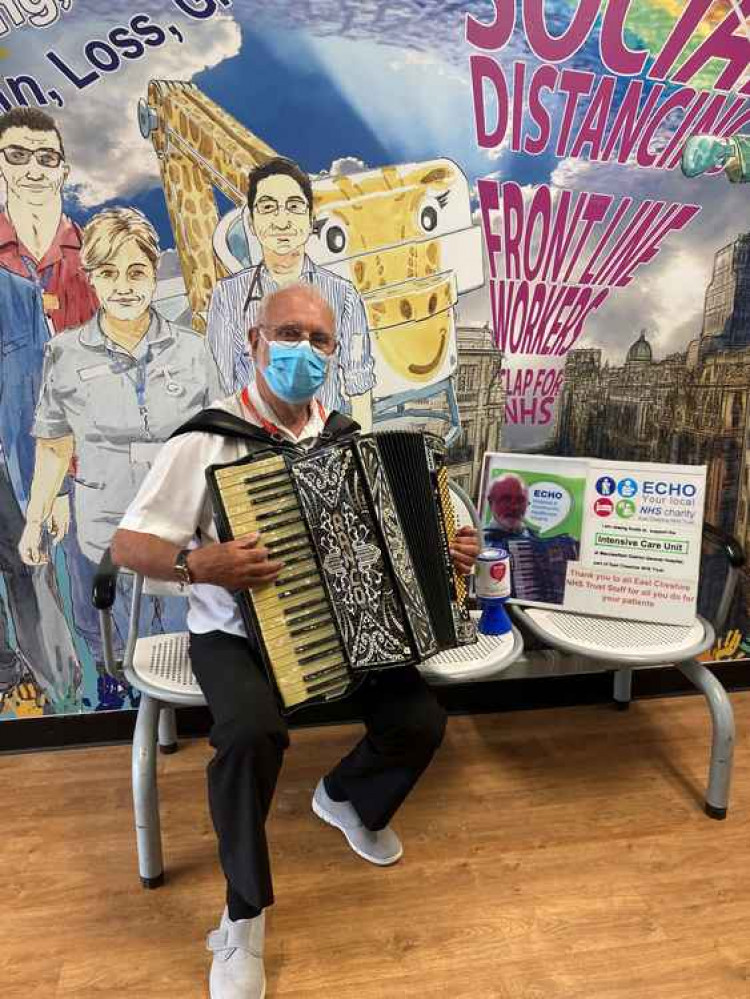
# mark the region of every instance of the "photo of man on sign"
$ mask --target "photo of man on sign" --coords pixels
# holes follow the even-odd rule
[[[513,597],[521,600],[557,604],[563,604],[567,562],[579,560],[584,480],[574,476],[555,474],[544,464],[530,456],[507,455],[488,455],[482,492],[483,506],[484,541],[486,545],[507,550],[511,561],[511,591]]]

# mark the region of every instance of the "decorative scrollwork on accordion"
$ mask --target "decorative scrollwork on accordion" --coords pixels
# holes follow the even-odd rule
[[[358,486],[358,470],[352,450],[334,449],[328,452],[318,452],[295,462],[291,470],[305,515],[332,598],[343,641],[353,661],[363,667],[376,663],[397,663],[409,660],[410,650],[403,614],[379,544],[374,522]]]

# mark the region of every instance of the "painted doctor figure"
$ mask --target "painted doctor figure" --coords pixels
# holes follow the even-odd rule
[[[312,184],[309,176],[292,160],[277,156],[253,170],[249,175],[247,210],[252,231],[260,245],[263,259],[260,263],[219,281],[214,289],[208,311],[206,338],[216,368],[221,394],[228,395],[244,388],[252,380],[253,364],[247,349],[247,329],[256,325],[263,298],[283,287],[299,283],[309,283],[332,308],[338,335],[339,349],[336,363],[329,366],[325,382],[316,397],[328,411],[337,410],[351,415],[366,434],[372,427],[372,391],[374,383],[374,363],[365,307],[359,292],[351,282],[327,269],[316,265],[304,251],[309,240],[314,238]]]
[[[32,566],[44,561],[43,532],[73,454],[77,456],[75,508],[80,544],[88,566],[91,585],[100,560],[127,507],[145,477],[162,442],[191,415],[209,404],[204,340],[192,330],[175,326],[152,308],[159,256],[158,236],[149,221],[136,209],[118,208],[103,211],[91,219],[83,231],[82,261],[101,304],[96,316],[83,325],[56,336],[47,344],[42,387],[32,430],[38,444],[25,530],[19,546],[22,559]],[[127,592],[123,592],[115,603],[115,620],[120,644],[127,633]],[[152,629],[161,630],[164,601],[151,598]],[[99,633],[85,635],[99,664],[101,681],[103,654]],[[74,609],[77,625],[87,620],[86,608]],[[89,599],[92,585],[85,587]]]

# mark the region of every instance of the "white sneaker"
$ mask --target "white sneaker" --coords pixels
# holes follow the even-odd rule
[[[388,826],[378,831],[367,830],[350,802],[334,802],[326,792],[322,778],[316,788],[312,801],[312,810],[322,820],[340,830],[344,835],[353,851],[362,858],[378,866],[389,866],[396,863],[403,855],[403,847],[397,834]]]
[[[207,937],[207,948],[214,954],[210,974],[210,999],[264,999],[266,987],[263,956],[265,911],[253,919],[233,921],[229,919],[228,912],[225,908],[219,929],[212,931]]]

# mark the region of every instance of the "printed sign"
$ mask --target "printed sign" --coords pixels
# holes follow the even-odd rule
[[[485,543],[507,548],[511,559],[513,598],[522,603],[558,606],[590,614],[678,624],[691,622],[695,614],[700,563],[706,467],[630,463],[511,454],[486,454],[481,489]]]

